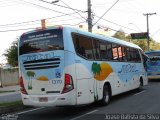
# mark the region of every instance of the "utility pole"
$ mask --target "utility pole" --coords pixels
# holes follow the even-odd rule
[[[149,42],[150,38],[149,33],[149,21],[148,16],[151,15],[155,15],[157,13],[147,13],[142,15],[146,16],[147,20],[147,46],[148,52],[150,50],[149,45],[150,47]]]
[[[88,24],[88,31],[91,32],[92,32],[92,19],[91,6],[91,0],[88,0],[88,20],[87,18]]]
[[[3,87],[2,74],[2,68],[0,68],[0,87]]]

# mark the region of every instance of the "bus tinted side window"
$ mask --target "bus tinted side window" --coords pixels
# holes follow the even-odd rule
[[[107,50],[107,60],[112,60],[113,59],[112,48],[112,44],[107,42],[106,44]]]
[[[96,60],[100,60],[100,54],[99,45],[99,41],[94,39],[93,40],[93,49],[94,55]]]
[[[123,59],[122,57],[123,61],[125,61],[126,63],[127,59],[127,51],[126,47],[122,46],[122,55]]]
[[[105,42],[100,42],[100,51],[101,59],[103,60],[107,60],[107,56],[108,58],[107,54],[107,50]]]
[[[136,54],[136,60],[137,62],[141,62],[140,52],[136,49],[135,56]]]
[[[123,56],[122,47],[120,46],[119,45],[118,49],[119,61],[123,61]]]
[[[130,48],[127,47],[126,49],[127,55],[127,61],[131,61],[131,55]]]
[[[93,59],[94,57],[93,56],[93,52],[92,41],[89,37],[77,35],[73,35],[73,41],[75,48],[75,49],[77,53],[78,54],[83,57],[87,58],[88,59]]]
[[[131,60],[132,62],[136,62],[135,49],[131,48],[130,47],[130,52]]]
[[[118,51],[118,45],[116,44],[112,44],[112,50],[113,56],[113,60],[117,60],[115,61],[119,60]]]

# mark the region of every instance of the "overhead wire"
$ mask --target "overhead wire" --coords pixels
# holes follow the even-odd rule
[[[43,9],[52,11],[58,13],[65,15],[68,15],[73,17],[78,18],[78,17],[71,14],[65,13],[55,10],[51,9],[47,7],[46,7],[36,4],[29,2],[28,2],[24,0],[19,0],[20,2],[23,1],[25,3],[29,3],[27,4],[34,5],[35,6]]]
[[[60,20],[52,20],[52,22],[58,22],[61,21],[61,22],[64,22],[64,21],[71,21],[71,20],[75,20],[76,18],[69,18],[67,19],[65,18],[65,19],[60,19]],[[78,19],[78,18],[77,19]]]
[[[144,7],[142,7],[143,4],[141,4],[139,0],[136,1],[136,6],[132,0],[124,0],[119,3],[125,3],[125,4],[129,4],[125,6],[123,4],[124,8],[127,8],[129,10],[129,8],[131,8],[132,7],[133,9],[132,10],[134,10],[135,13],[139,13],[139,11],[142,11],[142,9],[144,9]],[[138,1],[139,3],[137,3]],[[129,6],[128,5],[129,5]],[[139,5],[139,6],[138,6]],[[142,14],[142,13],[141,14]]]
[[[133,29],[127,27],[114,22],[107,20],[108,19],[100,18],[103,20],[115,25],[122,27],[127,29],[137,31]],[[95,17],[101,18],[99,16],[95,15]]]
[[[101,19],[103,20],[111,23],[119,26],[127,29],[133,30],[136,31],[133,29],[131,29],[127,27],[120,25],[111,21],[104,19],[103,17],[116,3],[120,0],[118,0],[104,13],[101,17],[95,16],[99,18],[99,19],[96,23]],[[39,20],[33,20],[35,21],[30,21],[18,23],[8,24],[4,25],[0,25],[2,27],[15,25],[19,25],[28,23],[32,22],[30,23],[34,22],[32,23],[37,22],[41,21]],[[74,14],[76,14],[76,12],[72,13],[67,13],[69,14],[62,13],[60,14],[64,14],[59,16],[58,16],[50,18],[46,18],[49,19],[50,19],[63,16]],[[30,4],[40,7],[44,8],[48,10],[52,10],[53,9],[49,9],[45,7],[39,5],[24,1],[25,0],[21,0],[23,1]],[[0,31],[0,32],[15,31],[17,30],[3,30],[5,31]],[[17,29],[20,30],[33,29],[35,28],[26,28],[24,29]],[[40,0],[38,1],[42,1],[44,0]]]
[[[15,29],[5,30],[0,30],[0,32],[9,32],[18,31],[27,30],[36,29],[34,28],[23,28],[19,29]]]
[[[5,4],[3,5],[10,3],[14,3],[16,1],[18,0],[11,0],[13,1],[8,0],[10,1],[7,0],[3,1],[5,0],[0,0],[0,5],[1,5]]]
[[[57,12],[63,14],[63,15],[58,16],[50,18],[44,18],[47,19],[51,19],[59,17],[68,16],[72,16],[72,17],[80,19],[80,17],[74,16],[72,15],[77,13],[78,12],[70,13],[65,13],[53,10],[39,5],[32,3],[22,0],[20,0],[26,3],[34,5],[39,7],[42,8],[49,10],[51,10],[55,12]],[[32,20],[34,21],[29,21],[17,23],[8,24],[0,25],[1,29],[3,26],[3,28],[8,27],[14,27],[21,26],[25,24],[38,22],[41,20]],[[40,0],[40,1],[41,1],[42,0]],[[33,25],[33,24],[32,23],[32,25]]]
[[[78,16],[81,16],[84,20],[88,20],[82,16],[79,12],[71,7],[67,4],[61,0],[60,0],[61,2],[67,6],[68,6],[68,8],[72,9],[74,11],[78,14],[80,15]]]
[[[28,30],[32,30],[37,29],[35,27],[31,27],[29,28],[24,28],[14,29],[4,30],[0,30],[0,34],[2,32],[10,32],[19,31]],[[84,23],[86,21],[81,21],[83,22],[80,22],[72,24],[60,24],[62,25],[66,25],[75,26],[81,24],[79,23]],[[38,27],[37,26],[37,28],[38,28]]]
[[[18,25],[18,26],[22,24],[33,23],[41,21],[41,19],[36,20],[28,21],[27,21],[15,23],[8,24],[4,24],[2,25],[1,23],[0,27],[2,28],[3,27],[8,27],[12,26],[10,27],[17,25]],[[47,20],[51,19],[61,17],[67,16],[73,14],[77,14],[75,12],[73,13],[74,12],[63,15],[59,15],[54,17],[46,18],[42,18],[45,19],[49,19]],[[77,19],[78,19],[78,18],[77,17]]]
[[[47,1],[41,0],[37,0],[39,1],[47,3],[53,5],[65,8],[78,11],[81,12],[87,12],[85,11],[84,11],[77,9],[71,7],[67,5],[68,7],[60,5],[53,3],[51,3]],[[61,2],[65,3],[62,1],[61,1]]]
[[[16,5],[19,4],[15,2],[17,1],[12,1],[8,2],[5,2],[1,3],[0,1],[0,7],[7,7]]]
[[[80,16],[84,19],[86,20],[86,18],[83,17],[79,12],[86,12],[86,11],[82,11],[82,10],[75,9],[69,6],[68,4],[65,3],[66,3],[60,0],[59,1],[61,1],[62,3],[65,4],[66,6],[59,5],[54,3],[54,4],[43,0],[37,0],[42,2],[47,3],[52,5],[55,5],[60,7],[67,8],[67,9],[70,9],[77,13]],[[80,11],[78,12],[78,11]],[[67,6],[67,7],[66,7]]]
[[[40,5],[29,2],[28,2],[24,0],[19,0],[24,2],[30,4],[43,9],[52,11],[58,13],[63,14],[67,14],[56,10],[51,9]]]
[[[119,1],[120,0],[117,0],[110,8],[106,10],[103,14],[92,26],[96,25],[104,16],[104,15],[110,11]]]
[[[9,0],[4,0],[6,1],[2,0],[4,1],[0,1],[0,7],[7,7],[14,6],[20,4],[19,2],[18,4],[19,0],[11,0],[13,1]]]
[[[110,27],[108,27],[105,25],[99,24],[98,22],[98,26],[100,26],[100,28],[103,28],[111,30],[117,32],[119,32],[121,30],[117,30]],[[127,33],[123,31],[125,33],[123,34],[130,35],[130,33]]]

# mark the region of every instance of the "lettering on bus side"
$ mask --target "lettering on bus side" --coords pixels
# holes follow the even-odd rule
[[[136,65],[134,64],[135,65],[128,64],[126,65],[122,65],[122,67],[120,71],[117,73],[124,73],[137,72],[139,70],[136,69]]]
[[[50,52],[52,53],[39,54],[33,55],[28,55],[24,57],[23,58],[23,62],[28,61],[41,60],[46,59],[50,59],[55,57],[54,52]]]

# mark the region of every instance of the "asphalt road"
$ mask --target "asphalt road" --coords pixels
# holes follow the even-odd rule
[[[41,108],[33,109],[29,111],[25,111],[17,113],[18,117],[18,120],[108,120],[106,119],[111,120],[120,119],[124,120],[135,119],[146,119],[151,120],[156,119],[154,120],[160,119],[160,115],[158,115],[160,112],[160,80],[158,81],[153,81],[149,82],[149,85],[144,87],[141,91],[136,90],[132,91],[116,96],[112,98],[110,104],[106,106],[101,106],[97,104],[92,104],[87,106],[71,107],[61,107],[45,108]]]

